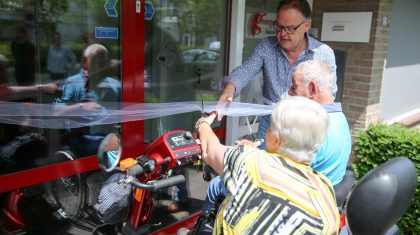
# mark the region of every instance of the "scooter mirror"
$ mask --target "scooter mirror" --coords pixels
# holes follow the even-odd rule
[[[114,133],[111,133],[106,136],[102,141],[99,147],[97,157],[98,157],[98,161],[101,169],[107,172],[113,171],[117,166],[120,160],[121,155],[122,151],[122,148],[120,139],[118,135]]]

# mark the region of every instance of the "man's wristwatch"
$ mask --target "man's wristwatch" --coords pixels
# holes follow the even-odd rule
[[[199,127],[203,124],[206,124],[210,126],[212,125],[206,121],[197,121],[194,127],[194,130],[197,131],[198,131]]]

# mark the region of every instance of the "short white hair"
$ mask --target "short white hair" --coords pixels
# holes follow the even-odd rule
[[[89,61],[89,67],[88,69],[89,73],[93,73],[101,70],[109,66],[110,62],[109,58],[108,51],[105,46],[102,45],[97,43],[95,43],[88,46],[83,53],[83,56],[87,58]]]
[[[299,96],[291,96],[283,99],[275,105],[271,117],[271,135],[279,135],[281,142],[278,152],[284,154],[295,161],[307,164],[311,162],[314,155],[322,143],[325,136],[328,125],[328,114],[322,106],[316,102],[307,98]]]
[[[301,63],[297,66],[296,70],[300,68],[300,74],[302,77],[302,82],[306,85],[311,81],[315,81],[321,91],[325,92],[332,93],[334,88],[337,81],[336,73],[331,70],[323,61],[317,60],[309,60]]]

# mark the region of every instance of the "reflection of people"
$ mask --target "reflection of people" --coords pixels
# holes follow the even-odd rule
[[[55,93],[58,89],[58,88],[57,84],[53,83],[47,83],[47,84],[28,86],[12,86],[0,85],[0,100],[3,101],[8,101],[17,100],[25,98],[32,97],[37,94],[40,93],[51,93],[51,94]]]
[[[15,40],[11,43],[11,51],[14,58],[15,70],[15,76],[17,85],[21,86],[24,85],[34,85],[35,81],[35,47],[32,43],[28,41],[26,29],[23,27],[16,27],[16,36]]]
[[[291,77],[296,67],[300,62],[313,59],[322,60],[335,72],[336,67],[334,54],[332,49],[326,45],[314,39],[307,33],[311,26],[311,10],[309,5],[306,0],[286,0],[281,1],[277,9],[277,16],[273,26],[277,33],[276,37],[272,36],[261,41],[247,60],[228,75],[221,80],[219,85],[224,89],[219,98],[219,102],[232,102],[233,98],[239,95],[243,87],[261,71],[263,74],[263,102],[270,105],[281,99],[286,93],[291,84]],[[268,128],[270,117],[265,116],[261,118],[258,133],[258,138],[264,138],[266,129]]]
[[[86,48],[83,54],[82,64],[82,68],[80,72],[66,79],[62,87],[62,96],[55,101],[55,111],[56,115],[65,115],[69,113],[77,111],[93,113],[100,115],[104,110],[101,104],[103,101],[112,102],[112,104],[119,105],[121,87],[120,82],[108,76],[107,72],[111,65],[108,55],[107,49],[102,44],[92,44]],[[75,154],[95,154],[100,142],[104,137],[88,135],[86,128],[81,128],[84,130],[73,131],[80,134],[77,136],[70,136],[75,138],[69,138],[71,147],[74,147]]]
[[[12,125],[0,124],[0,171],[3,174],[29,168],[35,165],[34,158],[46,155],[47,145],[47,141],[45,137],[38,133],[32,132],[27,132],[28,129],[23,130],[20,126]],[[54,83],[49,83],[49,84],[26,86],[9,86],[5,84],[0,84],[0,101],[13,101],[34,96],[39,93],[54,93],[59,87]],[[8,80],[8,76],[9,60],[4,56],[0,54],[0,81]]]
[[[346,197],[352,186],[354,179],[352,170],[345,171],[347,166],[351,151],[352,140],[347,120],[342,110],[340,103],[334,103],[333,86],[336,80],[336,75],[329,68],[326,64],[321,61],[316,61],[312,60],[303,62],[297,67],[292,78],[292,85],[289,91],[289,95],[294,96],[303,96],[313,100],[322,105],[328,113],[329,119],[329,125],[326,137],[316,154],[310,165],[315,170],[325,175],[331,182],[334,187],[337,199],[337,205],[342,205]],[[348,182],[343,180],[345,173],[350,175],[352,180]]]
[[[46,84],[42,84],[29,86],[8,86],[4,84],[0,84],[0,101],[11,101],[20,99],[25,98],[32,97],[38,93],[53,93],[58,90],[58,86],[54,83],[50,83]],[[8,81],[8,71],[9,63],[8,59],[4,56],[0,54],[0,81]]]
[[[50,45],[48,53],[47,69],[50,74],[51,80],[60,80],[66,78],[70,71],[74,68],[76,61],[76,57],[69,47],[62,45],[61,39],[61,35],[59,32],[55,32],[53,36],[53,45]]]
[[[247,145],[227,146],[222,145],[210,126],[217,116],[213,114],[208,117],[203,117],[198,120],[197,129],[202,149],[203,160],[213,168],[218,174],[223,175],[223,181],[230,194],[225,200],[219,210],[214,228],[216,234],[263,234],[267,233],[290,234],[294,233],[333,234],[338,232],[339,222],[339,216],[334,197],[333,189],[328,179],[323,175],[312,170],[309,165],[317,149],[323,141],[328,125],[328,116],[323,107],[311,100],[303,97],[287,97],[275,105],[271,116],[270,126],[266,133],[266,150],[260,150]]]
[[[88,46],[84,52],[82,62],[82,70],[78,73],[66,79],[63,84],[62,89],[62,97],[56,99],[56,113],[63,115],[76,109],[94,110],[102,107],[99,103],[109,91],[115,97],[115,101],[119,100],[120,82],[108,76],[98,78],[98,74],[105,70],[111,66],[107,50],[103,45],[97,44],[93,44]],[[107,90],[103,91],[101,88],[108,88],[112,91]],[[106,94],[98,94],[98,91],[102,92]]]

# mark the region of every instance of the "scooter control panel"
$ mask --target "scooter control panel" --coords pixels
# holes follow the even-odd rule
[[[167,137],[167,142],[172,150],[173,157],[176,159],[176,164],[180,165],[187,164],[199,160],[199,156],[201,153],[201,149],[199,145],[195,141],[190,131],[185,131],[183,132],[174,132],[170,133]]]
[[[196,145],[196,143],[191,133],[192,132],[187,131],[183,132],[173,132],[167,135],[167,142],[173,151],[174,150],[190,146]]]
[[[174,167],[194,162],[201,159],[201,147],[197,144],[195,139],[190,131],[180,130],[175,130],[166,133],[157,139],[151,144],[147,147],[146,153],[154,153],[158,154],[164,158],[171,157],[171,163],[168,164],[172,167]]]

